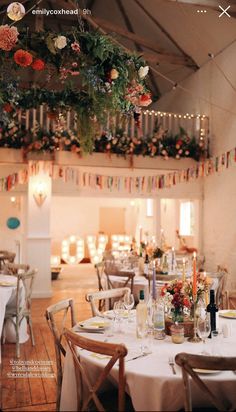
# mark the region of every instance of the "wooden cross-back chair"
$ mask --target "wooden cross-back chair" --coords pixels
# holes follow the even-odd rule
[[[227,282],[228,278],[228,272],[227,268],[223,267],[219,265],[217,268],[217,272],[220,276],[219,278],[219,282],[218,287],[216,293],[216,305],[219,307],[217,308],[223,309],[227,306],[226,287]]]
[[[5,273],[10,275],[14,275],[18,273],[20,273],[27,272],[30,268],[31,267],[27,264],[20,264],[10,263],[6,263],[3,268],[4,272]]]
[[[109,411],[113,410],[120,411],[125,411],[125,365],[124,360],[127,353],[126,347],[122,344],[114,344],[92,340],[80,335],[66,329],[64,333],[70,349],[72,353],[75,369],[77,388],[77,411],[84,411],[92,410],[103,411]],[[104,355],[110,357],[107,363],[101,371],[95,382],[91,382],[91,380],[85,366],[81,361],[80,356],[80,351],[77,349],[84,349],[90,352]],[[98,393],[113,367],[118,361],[118,405],[115,406],[114,392],[112,391],[110,399],[110,406],[106,398]],[[95,405],[96,409],[90,409],[92,403]]]
[[[120,299],[124,298],[125,295],[130,293],[130,289],[127,287],[123,287],[125,288],[118,288],[101,291],[86,294],[86,300],[90,303],[91,307],[92,315],[95,316],[103,316],[102,311],[100,311],[100,309],[99,302],[102,301],[106,302],[105,307],[105,309],[109,309],[108,310],[112,309],[114,301]]]
[[[16,304],[12,307],[6,308],[5,316],[4,320],[10,320],[13,324],[15,328],[16,334],[16,355],[18,359],[20,356],[20,338],[19,334],[20,330],[20,325],[25,317],[29,326],[32,344],[34,346],[35,344],[33,332],[31,312],[31,298],[34,279],[37,273],[37,269],[25,271],[21,268],[22,269],[18,271],[15,267],[14,272],[7,272],[17,278],[16,299]],[[24,292],[21,292],[22,285],[24,289]]]
[[[106,290],[107,288],[107,283],[106,276],[104,273],[104,261],[95,264],[95,266],[98,282],[98,290],[101,291]],[[106,302],[105,300],[99,300],[99,311],[105,310],[105,306]]]
[[[56,410],[59,410],[60,406],[60,401],[62,380],[63,372],[62,361],[62,357],[65,357],[66,351],[65,347],[63,345],[63,334],[66,326],[66,322],[68,318],[68,311],[70,314],[70,322],[71,328],[77,324],[76,319],[74,307],[74,303],[73,299],[67,299],[59,302],[50,306],[46,309],[45,316],[49,327],[53,335],[55,351],[56,355],[57,373],[57,391]]]
[[[213,406],[219,411],[227,411],[234,410],[231,405],[228,404],[224,398],[223,400],[221,393],[217,394],[212,392],[208,385],[203,381],[195,369],[229,371],[236,371],[236,357],[220,357],[197,355],[182,352],[176,355],[175,360],[176,364],[182,368],[182,373],[183,383],[185,394],[185,411],[190,412],[192,411],[192,405],[191,386],[189,377],[191,376],[192,380],[198,387],[206,396]]]
[[[13,263],[16,255],[14,252],[4,251],[6,250],[1,250],[0,253],[0,270],[8,263]]]
[[[107,278],[107,288],[109,289],[113,289],[115,288],[115,284],[117,281],[117,277],[121,278],[123,282],[122,287],[130,287],[131,293],[133,294],[134,281],[135,273],[132,271],[123,271],[118,269],[114,263],[112,264],[106,264],[106,262],[105,261],[104,272]],[[111,278],[115,275],[116,279]]]

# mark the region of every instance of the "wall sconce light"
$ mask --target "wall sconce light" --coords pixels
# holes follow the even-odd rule
[[[44,182],[38,182],[35,186],[34,194],[33,195],[36,202],[38,206],[42,206],[47,196],[46,191],[46,186]]]

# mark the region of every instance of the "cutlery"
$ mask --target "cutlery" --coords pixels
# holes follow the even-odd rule
[[[171,356],[169,359],[169,362],[168,362],[170,366],[172,369],[173,374],[176,374],[176,371],[174,365],[175,365],[174,360]]]
[[[84,333],[99,334],[104,334],[104,331],[103,330],[91,331],[79,329],[75,329],[73,330],[77,333]]]
[[[147,352],[140,354],[136,356],[126,360],[126,362],[127,362],[138,359],[139,358],[144,357],[150,354],[152,352],[149,352],[145,353]]]

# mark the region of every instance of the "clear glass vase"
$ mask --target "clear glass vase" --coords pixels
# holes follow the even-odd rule
[[[171,311],[172,315],[172,319],[173,323],[177,323],[176,322],[180,323],[184,321],[184,315],[183,308],[173,308]]]

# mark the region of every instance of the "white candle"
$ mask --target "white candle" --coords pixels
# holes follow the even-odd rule
[[[142,229],[143,231],[142,226],[139,226],[139,232],[140,244],[142,241]]]

